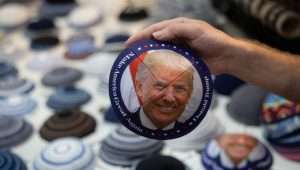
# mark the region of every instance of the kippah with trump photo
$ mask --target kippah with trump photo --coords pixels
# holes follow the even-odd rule
[[[212,82],[211,75],[208,68],[204,62],[189,49],[176,44],[149,39],[136,42],[122,52],[117,58],[114,63],[110,74],[109,85],[109,94],[113,110],[120,120],[122,124],[132,131],[140,135],[151,138],[163,140],[177,138],[191,132],[204,118],[210,106],[212,97]]]

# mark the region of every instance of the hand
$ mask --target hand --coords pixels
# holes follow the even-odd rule
[[[212,73],[216,74],[223,73],[227,73],[230,62],[232,57],[231,53],[232,47],[236,44],[235,39],[220,31],[216,29],[207,23],[202,21],[185,18],[174,18],[176,19],[167,20],[160,22],[150,26],[138,33],[129,38],[126,43],[127,46],[135,41],[142,39],[147,39],[152,38],[163,41],[170,41],[176,43],[188,45],[192,49],[200,56],[208,66]]]

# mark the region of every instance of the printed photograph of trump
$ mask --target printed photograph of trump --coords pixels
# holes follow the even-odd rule
[[[159,50],[153,50],[145,52],[133,61],[128,68],[121,81],[121,92],[123,100],[125,104],[132,114],[132,121],[137,124],[152,130],[168,130],[182,126],[184,122],[194,114],[202,98],[202,87],[200,78],[195,69],[189,60],[174,51],[163,49]]]

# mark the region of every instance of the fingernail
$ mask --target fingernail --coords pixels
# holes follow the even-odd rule
[[[155,39],[160,39],[162,36],[162,32],[161,31],[158,31],[153,33],[152,34]]]

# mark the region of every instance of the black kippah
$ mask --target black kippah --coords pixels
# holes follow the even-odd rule
[[[184,170],[186,169],[184,164],[180,161],[173,157],[169,156],[157,155],[153,155],[155,156],[150,157],[139,162],[136,168],[136,170]]]

